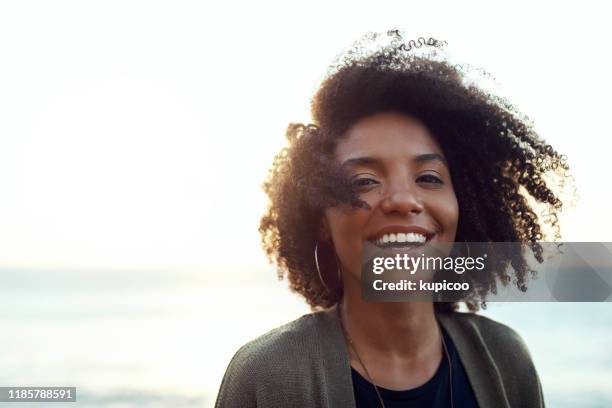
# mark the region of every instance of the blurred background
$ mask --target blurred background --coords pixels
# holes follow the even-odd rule
[[[562,219],[564,241],[611,241],[611,219],[609,98],[612,91],[610,7],[604,2],[358,2],[225,2],[221,3],[153,1],[3,1],[0,12],[0,386],[77,386],[78,403],[64,406],[103,407],[212,407],[224,370],[238,346],[309,311],[305,303],[287,289],[261,251],[257,228],[267,200],[260,188],[274,155],[285,144],[284,132],[289,122],[309,122],[309,101],[331,60],[367,31],[405,30],[411,38],[432,36],[446,40],[457,58],[492,72],[511,101],[534,120],[540,135],[567,156],[581,199]],[[540,374],[548,407],[612,407],[612,307],[609,303],[589,304],[493,303],[483,313],[515,328],[527,342]]]

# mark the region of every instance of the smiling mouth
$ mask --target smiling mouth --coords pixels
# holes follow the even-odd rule
[[[375,245],[381,248],[387,249],[392,248],[416,248],[424,245],[433,238],[434,234],[427,236],[426,235],[414,232],[410,232],[406,233],[394,233],[384,234],[376,239],[369,240]]]

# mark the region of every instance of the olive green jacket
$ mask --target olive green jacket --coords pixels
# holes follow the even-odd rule
[[[355,404],[348,352],[340,326],[336,306],[323,311],[307,314],[291,322],[273,330],[246,344],[238,350],[230,362],[221,384],[215,407],[220,408],[277,407],[333,407],[354,408]],[[466,371],[480,408],[539,408],[544,407],[541,385],[535,368],[525,344],[515,331],[508,327],[485,317],[469,313],[450,312],[438,315],[438,319],[452,339]]]

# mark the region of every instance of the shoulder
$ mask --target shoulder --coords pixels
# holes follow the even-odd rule
[[[445,326],[451,333],[452,337],[465,365],[472,366],[472,372],[485,366],[492,368],[485,370],[492,375],[499,378],[509,399],[515,403],[510,406],[538,407],[543,406],[543,399],[541,386],[538,374],[527,346],[522,337],[511,327],[484,316],[472,313],[451,312],[446,314],[440,320],[445,322]]]
[[[452,312],[447,315],[457,323],[462,330],[467,331],[472,335],[481,338],[488,346],[496,348],[499,347],[507,347],[511,346],[514,349],[519,349],[527,353],[527,347],[521,336],[512,328],[504,324],[487,317],[473,313]]]
[[[504,324],[487,317],[473,313],[467,313],[453,312],[446,314],[445,318],[450,329],[455,332],[455,336],[473,347],[480,346],[488,352],[498,365],[505,366],[515,366],[519,365],[533,367],[532,360],[527,345],[521,336],[512,328]]]
[[[248,342],[238,349],[231,362],[242,363],[253,362],[266,365],[273,364],[277,364],[290,358],[295,358],[312,348],[313,342],[316,338],[317,334],[316,319],[315,313],[309,313],[271,330]],[[297,351],[301,353],[294,353]]]
[[[217,399],[216,407],[232,407],[236,406],[247,407],[254,406],[258,404],[275,406],[282,405],[281,401],[271,401],[275,398],[281,398],[283,394],[280,390],[300,389],[308,386],[308,371],[305,367],[311,367],[319,352],[318,332],[319,320],[318,313],[310,313],[302,316],[290,322],[276,328],[246,343],[237,350],[230,362],[223,378]]]

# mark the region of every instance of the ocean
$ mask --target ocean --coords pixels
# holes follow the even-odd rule
[[[277,281],[271,270],[233,274],[230,279],[218,273],[163,271],[70,271],[23,269],[2,269],[0,273],[0,363],[0,386],[77,386],[77,403],[52,403],[52,407],[212,407],[223,374],[231,357],[240,345],[277,326],[309,312],[304,302],[286,289],[286,281]],[[511,326],[522,336],[529,348],[543,384],[547,408],[612,407],[612,303],[492,303],[481,313]],[[0,406],[41,407],[43,403],[0,403]]]

